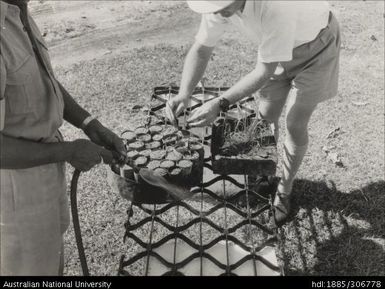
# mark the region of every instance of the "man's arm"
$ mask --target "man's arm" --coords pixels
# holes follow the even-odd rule
[[[185,59],[184,68],[183,66],[182,78],[178,95],[170,100],[168,103],[171,111],[166,110],[166,115],[170,120],[174,119],[174,116],[178,116],[187,106],[188,102],[193,91],[205,72],[206,68],[211,56],[214,47],[210,47],[202,45],[197,42],[195,42],[189,51]]]
[[[22,169],[34,167],[52,163],[64,162],[68,162],[76,168],[84,171],[88,170],[93,166],[100,163],[102,157],[105,162],[112,163],[112,153],[87,140],[82,139],[71,142],[47,143],[36,142],[24,139],[11,137],[4,134],[0,127],[0,144],[1,148],[0,155],[0,169]],[[89,114],[77,104],[63,87],[59,84],[63,91],[63,96],[66,108],[65,113],[69,122],[75,126],[79,127],[83,121]],[[4,93],[2,88],[1,94],[3,97]]]
[[[53,163],[64,162],[68,162],[76,168],[83,171],[87,171],[102,160],[107,163],[112,163],[113,159],[111,152],[85,139],[79,139],[72,142],[46,143],[35,142],[19,138],[9,137],[0,132],[0,142],[1,146],[0,161],[0,169],[24,169]]]
[[[255,92],[260,89],[263,85],[274,73],[278,64],[277,62],[271,63],[264,63],[260,62],[253,71],[245,76],[233,86],[219,97],[210,101],[206,103],[196,110],[192,114],[188,121],[191,126],[203,126],[211,124],[216,118],[220,111],[219,102],[220,98],[226,98],[230,103],[234,103],[251,94]]]
[[[256,68],[251,72],[245,76],[221,96],[223,98],[225,98],[231,102],[229,103],[234,103],[251,94],[262,88],[263,84],[273,75],[277,67],[278,62],[268,63],[258,62]]]
[[[58,83],[61,89],[63,97],[64,105],[64,119],[71,124],[78,128],[80,128],[83,122],[90,114],[78,104],[68,92],[62,85],[59,81]]]
[[[203,14],[202,16],[199,30],[195,37],[196,41],[190,49],[186,57],[182,74],[182,78],[178,95],[170,100],[166,106],[166,117],[172,122],[174,122],[175,116],[179,116],[182,111],[187,107],[191,94],[202,77],[205,71],[211,55],[216,44],[224,33],[229,23],[229,21],[218,14]]]
[[[1,147],[0,160],[0,169],[24,169],[52,163],[63,162],[68,162],[74,167],[83,171],[87,171],[102,160],[107,163],[112,163],[113,159],[112,153],[101,146],[103,146],[111,150],[115,150],[123,154],[125,153],[124,143],[118,137],[103,126],[97,120],[93,120],[85,129],[86,133],[93,142],[83,139],[79,139],[72,142],[48,143],[43,143],[31,141],[19,138],[16,138],[5,135],[0,131],[0,143]],[[80,127],[86,117],[91,115],[81,107],[75,101],[59,82],[59,84],[62,90],[65,107],[64,111],[65,119],[76,127]]]
[[[17,138],[15,138],[4,135],[0,132],[1,153],[0,156],[0,169],[23,169],[56,162],[63,162],[70,159],[71,151],[70,143],[66,142],[58,143],[40,143]]]
[[[119,153],[123,156],[127,155],[126,154],[126,149],[122,140],[118,136],[108,129],[102,125],[99,121],[95,119],[90,122],[86,127],[81,127],[84,121],[90,114],[78,104],[63,86],[58,82],[61,89],[63,95],[64,105],[64,119],[76,127],[82,128],[91,141],[98,145],[102,146],[110,150],[115,151]]]
[[[202,45],[197,42],[195,42],[189,51],[186,57],[183,70],[181,83],[180,86],[179,97],[184,98],[189,98],[198,83],[202,77],[206,69],[208,63],[212,54],[214,47],[210,47]]]

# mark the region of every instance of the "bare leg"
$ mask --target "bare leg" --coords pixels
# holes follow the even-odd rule
[[[287,86],[287,89],[278,91],[281,92],[279,99],[272,101],[266,101],[261,98],[259,105],[259,116],[270,123],[274,132],[275,138],[278,143],[279,135],[279,118],[281,114],[286,101],[288,92],[289,90],[289,86]],[[264,194],[270,192],[269,185],[265,183],[263,184],[258,182],[258,177],[248,176],[249,188],[254,191]],[[247,200],[242,200],[241,204],[246,201]]]
[[[284,105],[286,101],[286,97],[273,101],[264,101],[262,100],[259,105],[259,114],[261,118],[271,123],[273,129],[276,142],[278,142],[279,136],[279,118],[282,112]]]
[[[295,102],[295,94],[288,99],[286,118],[286,129],[287,133],[284,143],[284,149],[282,158],[283,166],[281,179],[279,183],[274,201],[274,215],[275,221],[278,226],[282,225],[286,221],[291,209],[291,203],[292,187],[294,179],[302,162],[308,146],[308,124],[312,114],[318,104],[304,104]]]
[[[308,124],[312,114],[317,105],[315,104],[306,104],[296,103],[294,97],[290,97],[287,104],[286,123],[286,128],[287,134],[284,142],[283,163],[283,168],[281,180],[278,186],[278,193],[285,194],[290,194],[292,189],[293,182],[297,172],[302,162],[304,156],[307,150],[308,140]]]

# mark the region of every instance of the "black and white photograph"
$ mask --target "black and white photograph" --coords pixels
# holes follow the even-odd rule
[[[279,287],[285,288],[285,277],[308,277],[307,288],[383,288],[385,272],[385,145],[384,66],[385,2],[373,0],[331,1],[223,0],[139,1],[119,0],[104,1],[56,0],[0,0],[0,276],[2,288],[112,288],[108,277],[119,277],[119,282],[131,277],[174,276],[205,277],[242,276],[257,285],[259,276],[283,282]],[[55,277],[59,279],[16,279],[12,277]],[[101,275],[107,279],[82,279]]]

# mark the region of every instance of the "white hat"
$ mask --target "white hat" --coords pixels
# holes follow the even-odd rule
[[[194,0],[190,0],[192,1],[187,1],[188,4],[191,9],[196,12],[199,13],[203,14],[208,13],[213,13],[221,10],[232,4],[232,3],[236,1],[237,0],[218,1],[214,0],[208,1]]]

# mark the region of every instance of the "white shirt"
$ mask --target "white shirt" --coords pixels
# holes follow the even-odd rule
[[[266,63],[275,62],[284,62],[292,60],[293,49],[316,38],[320,31],[327,26],[328,22],[330,7],[326,1],[271,1],[267,0],[261,1],[246,0],[245,6],[242,14],[240,11],[228,18],[224,18],[219,14],[203,14],[202,17],[200,28],[195,38],[197,42],[203,45],[211,47],[215,46],[225,31],[228,25],[232,24],[258,45],[258,60]]]

